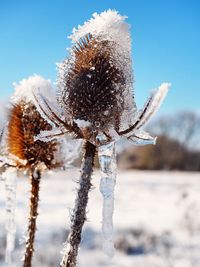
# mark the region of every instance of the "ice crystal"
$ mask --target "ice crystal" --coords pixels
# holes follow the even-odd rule
[[[98,149],[98,153],[100,165],[101,172],[100,191],[103,197],[103,212],[102,228],[103,246],[103,250],[108,256],[112,257],[114,254],[113,231],[113,224],[114,200],[114,191],[116,180],[116,165],[115,146],[115,142],[112,142],[105,145],[100,146]]]

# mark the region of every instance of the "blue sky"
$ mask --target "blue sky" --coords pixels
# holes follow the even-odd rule
[[[46,78],[50,78],[54,83],[57,73],[55,63],[63,60],[67,56],[66,48],[70,46],[70,42],[67,37],[71,32],[73,28],[89,19],[94,12],[101,12],[109,8],[118,10],[120,14],[128,16],[127,22],[131,25],[133,60],[133,65],[135,80],[134,86],[137,104],[141,107],[149,94],[149,91],[157,86],[164,81],[168,81],[172,83],[172,87],[168,96],[160,111],[163,113],[169,113],[185,109],[200,111],[200,1],[196,0],[122,0],[75,0],[71,1],[63,0],[18,0],[0,0],[0,97],[1,101],[5,99],[12,94],[13,90],[12,85],[13,81],[18,81],[35,73],[42,75]]]

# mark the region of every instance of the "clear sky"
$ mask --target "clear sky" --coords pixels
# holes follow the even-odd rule
[[[161,112],[166,113],[184,109],[200,111],[200,1],[196,0],[86,0],[9,0],[0,0],[0,100],[1,102],[13,93],[12,83],[18,81],[35,73],[55,81],[57,73],[55,63],[63,60],[67,56],[66,48],[70,46],[70,42],[67,36],[71,33],[72,29],[90,18],[94,12],[101,12],[109,8],[118,10],[120,14],[129,16],[127,21],[131,26],[133,57],[133,65],[135,80],[134,86],[137,104],[140,108],[149,94],[149,91],[157,86],[164,81],[172,82],[172,87],[168,96],[162,107]]]

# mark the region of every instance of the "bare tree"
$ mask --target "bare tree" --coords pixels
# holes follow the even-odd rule
[[[180,144],[192,150],[200,150],[200,143],[199,139],[200,129],[200,116],[199,114],[192,111],[183,111],[181,112],[176,113],[178,114],[166,115],[161,117],[157,120],[156,120],[148,126],[149,131],[157,135],[164,135],[172,139],[173,139],[177,140]]]

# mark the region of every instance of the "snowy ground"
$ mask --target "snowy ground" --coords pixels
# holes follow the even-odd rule
[[[115,245],[117,249],[114,259],[110,261],[101,253],[101,214],[102,202],[101,195],[98,189],[99,185],[99,172],[94,173],[93,180],[94,189],[90,193],[88,212],[88,220],[84,229],[84,234],[79,257],[79,267],[99,267],[103,266],[118,267],[200,267],[200,176],[196,173],[163,172],[122,171],[118,175],[116,188],[114,221],[115,229]],[[58,266],[61,258],[60,252],[62,248],[62,244],[66,238],[69,226],[69,216],[75,197],[76,182],[79,176],[78,170],[74,169],[55,173],[50,173],[43,178],[41,186],[40,208],[38,222],[38,229],[36,241],[36,250],[33,267],[45,267]],[[24,244],[19,245],[19,239],[21,239],[26,228],[27,201],[29,188],[28,178],[19,178],[17,197],[18,201],[17,214],[17,236],[15,257],[16,267],[22,266],[20,259],[23,253]],[[4,204],[5,194],[3,181],[0,181],[0,267],[4,266],[3,262],[5,243],[5,217]]]

